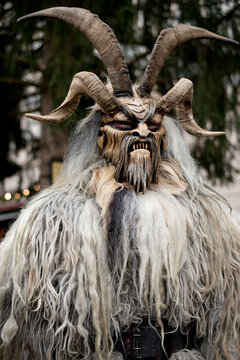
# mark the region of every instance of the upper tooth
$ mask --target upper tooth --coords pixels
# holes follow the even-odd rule
[[[134,151],[140,149],[146,149],[147,151],[148,147],[148,144],[144,142],[141,142],[137,143],[133,143],[133,149]]]

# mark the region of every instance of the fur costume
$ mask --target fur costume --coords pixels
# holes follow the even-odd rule
[[[226,201],[212,189],[204,185],[182,135],[182,129],[178,122],[155,111],[160,101],[169,99],[168,94],[161,98],[153,93],[146,100],[134,86],[130,96],[115,97],[123,104],[120,112],[113,114],[109,100],[118,92],[112,83],[114,89],[104,88],[108,98],[101,105],[99,99],[88,117],[78,124],[71,139],[68,152],[60,174],[54,184],[31,199],[9,231],[0,248],[0,280],[1,342],[0,353],[2,360],[64,360],[85,358],[90,359],[123,359],[122,355],[114,350],[115,342],[121,335],[122,330],[141,322],[143,318],[156,319],[161,329],[161,342],[165,335],[162,323],[165,319],[174,329],[182,331],[190,324],[194,323],[196,343],[193,349],[183,349],[171,355],[171,360],[240,360],[240,229]],[[168,103],[169,107],[177,105],[178,117],[190,117],[189,103],[191,88],[187,88],[185,99],[180,98],[171,105],[172,92]],[[52,122],[56,112],[62,111],[66,115],[65,103],[70,107],[73,102],[70,89],[67,101],[48,116]],[[133,115],[142,119],[138,122],[128,121]],[[31,115],[39,120],[43,121],[44,117],[39,115]]]

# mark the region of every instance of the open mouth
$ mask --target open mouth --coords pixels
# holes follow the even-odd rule
[[[149,144],[145,141],[136,141],[138,142],[134,142],[130,147],[129,153],[130,152],[132,152],[138,150],[145,150],[150,151],[150,149]]]

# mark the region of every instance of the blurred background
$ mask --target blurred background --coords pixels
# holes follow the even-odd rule
[[[95,73],[105,82],[106,72],[96,51],[88,40],[78,31],[69,25],[54,19],[33,19],[17,24],[16,19],[29,13],[50,7],[59,6],[84,7],[97,15],[112,28],[123,48],[129,68],[132,81],[138,80],[143,73],[149,56],[160,31],[165,28],[174,26],[179,23],[202,27],[219,34],[240,41],[240,7],[239,0],[172,0],[109,0],[64,0],[60,1],[48,0],[31,0],[11,1],[1,0],[0,9],[0,112],[2,128],[0,145],[1,157],[0,186],[0,227],[2,235],[12,221],[17,217],[19,210],[30,196],[52,183],[61,163],[69,135],[74,124],[87,114],[86,108],[94,104],[90,98],[82,97],[79,108],[71,119],[63,125],[44,125],[24,117],[24,113],[29,112],[47,113],[60,104],[66,96],[73,75],[80,71],[90,71]],[[193,155],[199,164],[205,180],[228,198],[235,209],[240,210],[240,155],[240,92],[239,88],[240,74],[240,47],[207,40],[195,40],[180,47],[170,56],[160,74],[157,85],[160,92],[164,95],[182,76],[192,80],[194,84],[194,100],[193,109],[196,121],[201,126],[210,130],[226,130],[226,136],[207,139],[196,139],[187,137]]]

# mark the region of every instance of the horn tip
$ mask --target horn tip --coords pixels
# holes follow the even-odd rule
[[[205,131],[198,131],[191,134],[198,137],[214,137],[226,135],[226,133],[222,131],[216,131],[218,132],[211,131],[207,131],[203,130]]]
[[[21,22],[25,20],[39,16],[41,15],[39,13],[41,12],[35,12],[37,13],[32,13],[21,17],[16,20],[17,23]]]
[[[23,16],[19,18],[15,21],[18,23],[25,19],[26,16]]]
[[[54,124],[62,122],[62,119],[57,119],[52,116],[52,117],[49,115],[44,115],[46,116],[36,114],[26,113],[25,115],[26,117],[31,119],[37,121],[44,123],[50,124]]]
[[[38,121],[43,121],[41,120],[42,116],[42,115],[33,114],[29,113],[27,113],[26,112],[25,117]]]
[[[218,131],[220,132],[215,132],[215,135],[212,136],[222,136],[227,134],[223,131]]]
[[[25,20],[32,18],[41,17],[50,17],[55,14],[53,13],[59,10],[63,9],[63,7],[51,7],[51,8],[40,10],[23,16],[17,19],[17,23],[18,23]]]
[[[37,13],[33,13],[25,15],[17,19],[16,22],[18,23],[22,21],[26,20],[30,18],[36,17],[37,15],[36,14],[40,12],[35,12]]]

